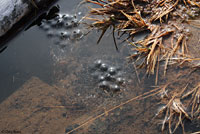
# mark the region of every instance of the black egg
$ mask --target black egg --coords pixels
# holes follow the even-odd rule
[[[59,19],[57,22],[57,27],[61,27],[64,26],[65,23],[63,19]]]
[[[106,81],[101,81],[103,82],[99,83],[99,88],[106,89],[104,90],[109,90],[109,83]]]
[[[108,65],[104,63],[102,63],[100,67],[101,70],[103,71],[107,71],[108,69]]]
[[[125,82],[125,79],[121,77],[119,77],[116,79],[117,83],[122,84]]]
[[[63,39],[68,39],[70,37],[70,33],[68,32],[61,32],[61,34],[60,38]]]
[[[75,39],[81,38],[81,37],[83,34],[81,30],[79,29],[75,29],[77,30],[74,30],[72,34],[72,38]]]
[[[109,67],[108,69],[108,73],[112,75],[116,74],[116,70],[117,72],[116,68],[112,67]]]
[[[115,92],[120,91],[120,87],[118,85],[114,84],[115,85],[111,85],[110,88],[111,90]]]
[[[95,67],[100,67],[102,63],[102,60],[96,60],[94,63]]]
[[[105,76],[101,75],[98,77],[99,82],[100,81],[105,81]]]
[[[112,81],[114,78],[110,75],[112,74],[107,73],[105,76],[105,79],[108,81]]]
[[[73,27],[73,24],[69,22],[66,22],[68,23],[64,23],[66,24],[64,25],[66,29],[69,29]]]
[[[67,20],[71,20],[75,17],[72,15],[68,14],[64,14],[62,17],[63,19],[67,21]]]
[[[73,19],[71,22],[73,26],[73,27],[77,27],[79,22],[78,19]]]
[[[119,84],[123,84],[125,81],[125,79],[120,77],[119,76],[116,80],[117,83]]]

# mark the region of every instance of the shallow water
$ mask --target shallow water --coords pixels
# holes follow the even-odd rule
[[[117,40],[120,52],[116,51],[111,34],[111,31],[107,31],[100,43],[96,44],[100,33],[93,32],[86,36],[74,40],[68,39],[60,39],[60,28],[52,27],[53,31],[59,33],[59,37],[48,36],[49,31],[45,30],[38,26],[34,26],[29,29],[21,33],[8,43],[8,48],[0,54],[0,59],[1,63],[0,70],[0,95],[1,107],[3,107],[0,111],[0,122],[1,130],[17,130],[23,133],[66,133],[79,126],[89,119],[93,118],[104,113],[103,117],[91,121],[73,133],[109,134],[113,133],[125,134],[130,133],[159,133],[160,129],[159,120],[153,120],[158,107],[156,97],[138,101],[134,101],[108,112],[108,110],[134,97],[152,89],[155,81],[155,77],[151,76],[147,78],[143,69],[139,74],[140,84],[132,64],[130,64],[126,58],[131,52],[126,43],[120,43],[121,40]],[[74,8],[80,0],[67,1],[61,0],[57,3],[60,7],[60,14],[74,14]],[[161,74],[159,83],[163,84],[166,81],[174,80],[176,73],[182,71],[171,69],[169,75],[166,79],[163,79]],[[66,29],[67,33],[79,28],[84,33],[88,31],[81,25],[73,28]],[[198,72],[191,77],[197,79],[199,78]],[[87,11],[84,6],[82,7],[78,10]],[[193,131],[197,131],[198,127],[194,126]],[[101,64],[96,62],[101,60]],[[117,79],[123,79],[122,82]],[[114,71],[109,71],[113,69],[114,67]]]

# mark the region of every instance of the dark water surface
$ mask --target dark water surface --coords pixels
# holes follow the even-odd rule
[[[1,102],[17,89],[27,80],[32,76],[36,76],[45,81],[45,82],[52,83],[52,82],[54,78],[52,78],[53,74],[53,68],[54,60],[53,62],[52,57],[50,54],[50,48],[53,44],[54,45],[53,41],[49,40],[46,35],[43,31],[39,30],[37,26],[35,26],[26,31],[22,32],[16,37],[8,43],[7,42],[8,48],[0,54],[1,67],[0,68],[0,75],[1,79],[0,84],[0,102]],[[76,0],[65,2],[67,1],[62,0],[58,1],[62,12],[72,13],[72,7],[75,7],[80,0]]]

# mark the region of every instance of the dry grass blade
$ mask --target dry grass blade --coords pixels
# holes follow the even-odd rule
[[[168,98],[167,101],[163,101],[165,102],[165,106],[159,110],[156,116],[163,114],[165,115],[162,125],[162,131],[166,130],[165,129],[166,124],[168,124],[168,129],[169,133],[174,133],[177,129],[179,125],[181,125],[184,133],[184,126],[182,121],[184,118],[191,119],[189,115],[186,111],[186,107],[182,104],[181,100],[182,96],[188,85],[186,85],[182,90],[182,91],[178,93],[174,92],[171,97],[167,96],[166,97]],[[165,92],[168,85],[167,85],[163,88],[163,92]]]
[[[191,104],[191,116],[194,117],[198,116],[200,112],[200,82],[197,86],[183,96],[184,98],[189,96],[192,95],[191,100],[189,104],[190,106]]]
[[[200,28],[200,20],[187,20],[187,21],[189,24],[198,28]]]
[[[103,36],[107,30],[108,29],[108,25],[107,27],[103,27],[105,28],[103,29],[101,34],[97,42],[97,44],[99,44]]]
[[[105,5],[103,4],[102,4],[99,2],[98,2],[91,0],[86,0],[84,1],[88,2],[98,5],[102,7]]]
[[[141,28],[146,26],[146,24],[143,19],[142,19],[140,15],[136,14],[135,16],[129,15],[123,11],[121,11],[122,15],[123,13],[125,17],[126,16],[129,21],[133,22],[136,26],[136,27],[140,27]]]
[[[163,9],[165,10],[159,13],[158,11],[154,16],[151,16],[153,17],[149,20],[152,21],[150,22],[155,21],[159,19],[161,23],[162,21],[162,17],[166,16],[167,15],[174,10],[174,9],[178,4],[179,0],[176,0],[176,1],[173,6],[172,4],[171,7]],[[164,4],[160,4],[160,3],[158,4],[162,6]],[[163,6],[162,8],[164,8]]]

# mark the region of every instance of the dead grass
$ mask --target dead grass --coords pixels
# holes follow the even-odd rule
[[[86,0],[83,2],[91,3],[98,7],[89,7],[91,12],[83,18],[87,21],[87,26],[93,30],[95,29],[103,31],[102,32],[97,42],[98,44],[107,30],[111,27],[114,43],[117,50],[118,50],[117,44],[115,38],[115,33],[124,40],[128,42],[128,44],[132,46],[132,54],[128,57],[133,63],[135,68],[145,68],[148,75],[152,74],[156,74],[155,84],[157,85],[158,81],[158,74],[161,62],[164,63],[163,68],[165,77],[169,65],[175,65],[180,66],[186,63],[192,63],[192,61],[200,60],[199,58],[193,58],[190,54],[188,47],[187,41],[191,34],[184,26],[183,23],[188,23],[196,27],[200,28],[200,21],[194,18],[199,15],[200,9],[200,2],[197,0],[140,0]],[[99,115],[90,119],[75,129],[67,133],[70,133],[80,128],[89,122],[93,121],[124,105],[131,102],[131,101],[144,99],[148,97],[152,97],[158,94],[163,94],[159,101],[164,103],[166,105],[157,113],[156,117],[164,114],[164,118],[162,124],[162,132],[167,129],[169,133],[174,133],[180,125],[185,133],[183,120],[186,119],[190,120],[199,119],[200,105],[200,88],[199,84],[193,89],[188,88],[188,84],[183,88],[177,88],[168,92],[168,86],[172,83],[168,83],[142,95],[133,98],[119,105],[114,107]],[[134,40],[135,35],[142,33],[140,32],[145,32],[149,34],[142,40]],[[183,99],[190,99],[188,104],[183,103]],[[199,68],[199,65],[196,66],[191,64],[191,67]],[[124,39],[122,35],[128,35],[128,37]],[[168,129],[165,127],[168,126]],[[139,77],[138,80],[140,82]]]
[[[112,28],[114,43],[117,50],[118,49],[114,33],[116,32],[118,35],[120,37],[127,33],[128,36],[127,41],[133,48],[133,54],[128,58],[135,62],[138,68],[146,68],[148,74],[154,74],[156,70],[159,70],[159,61],[165,61],[164,72],[165,76],[168,65],[175,64],[181,65],[185,62],[188,62],[188,59],[192,60],[194,58],[189,55],[187,43],[187,39],[189,35],[188,31],[183,27],[182,22],[185,21],[185,14],[181,15],[179,10],[195,9],[194,13],[199,8],[200,2],[187,0],[163,0],[159,1],[153,0],[141,0],[137,1],[131,0],[99,0],[95,1],[89,0],[85,0],[85,1],[96,5],[100,7],[94,8],[90,7],[90,13],[84,18],[93,22],[89,23],[89,28],[101,30],[102,32],[97,42],[98,44],[107,30],[107,29]],[[133,41],[134,36],[139,33],[145,31],[150,32],[148,36],[144,39],[139,41]],[[165,44],[164,42],[165,40],[171,41]],[[189,14],[186,18],[190,18]],[[191,23],[194,21],[187,21]],[[137,63],[138,60],[139,66]]]

